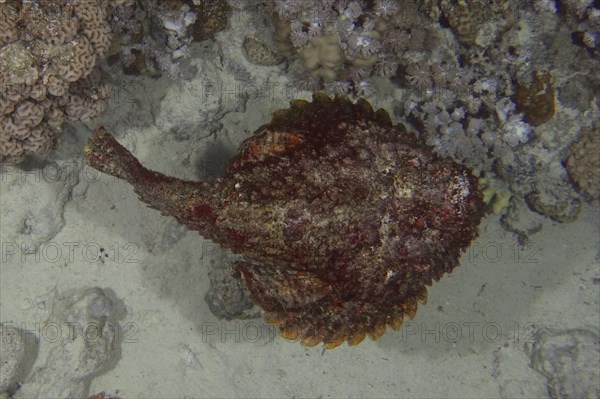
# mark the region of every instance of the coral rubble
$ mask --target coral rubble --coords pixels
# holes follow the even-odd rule
[[[375,339],[384,333],[387,326],[399,328],[405,316],[413,318],[418,303],[426,301],[426,287],[456,267],[460,254],[476,236],[484,205],[476,180],[469,170],[446,158],[439,157],[401,125],[394,128],[385,110],[374,111],[364,99],[355,104],[344,98],[331,99],[323,94],[315,94],[313,102],[295,100],[290,109],[277,111],[271,122],[260,128],[242,144],[226,175],[212,183],[183,181],[146,169],[103,128],[96,130],[84,150],[88,163],[97,170],[129,181],[142,201],[245,258],[235,264],[238,276],[249,291],[251,298],[265,310],[265,318],[279,327],[283,336],[311,346],[323,341],[328,349],[342,343],[357,344],[367,335]]]

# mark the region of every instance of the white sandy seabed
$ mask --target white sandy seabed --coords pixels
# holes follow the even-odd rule
[[[279,337],[262,319],[222,321],[211,314],[203,297],[209,288],[208,270],[222,259],[216,246],[143,205],[127,184],[99,174],[83,164],[81,149],[91,127],[67,125],[57,150],[45,164],[30,165],[29,170],[2,167],[0,201],[2,257],[0,267],[1,321],[35,333],[40,341],[34,368],[53,368],[45,360],[69,330],[56,316],[56,308],[64,293],[100,287],[113,302],[115,323],[119,325],[114,356],[90,382],[89,395],[102,391],[123,398],[272,397],[548,397],[582,379],[594,393],[592,378],[597,374],[597,364],[588,363],[571,349],[589,352],[590,346],[577,335],[584,330],[596,335],[599,322],[599,202],[586,205],[575,223],[561,224],[548,220],[524,247],[500,227],[497,216],[488,216],[480,226],[480,236],[463,256],[459,267],[430,288],[428,301],[400,331],[389,330],[379,341],[366,340],[356,348],[345,345],[325,352],[321,347],[307,348]],[[170,175],[194,180],[216,174],[241,141],[265,122],[273,110],[286,107],[289,96],[277,82],[281,73],[277,68],[256,68],[256,78],[268,82],[272,88],[249,100],[238,95],[246,89],[220,67],[214,52],[238,51],[232,46],[220,49],[209,45],[196,50],[204,56],[192,59],[196,74],[180,82],[116,76],[117,85],[106,114],[94,124],[105,124],[146,166]],[[541,341],[549,344],[535,351],[541,358],[534,359],[532,348]],[[384,108],[391,99],[376,103]],[[309,93],[295,93],[307,99]]]

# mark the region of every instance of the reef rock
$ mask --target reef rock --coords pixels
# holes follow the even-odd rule
[[[33,340],[27,340],[27,332],[16,327],[16,323],[0,323],[0,335],[1,339],[0,350],[0,394],[4,395],[15,390],[26,376],[28,371],[28,366],[35,361],[38,348]]]
[[[165,176],[145,168],[103,128],[97,129],[84,149],[89,165],[101,171],[128,181],[143,202],[245,258],[235,264],[236,274],[260,307],[266,320],[278,326],[283,336],[311,346],[323,341],[327,349],[347,341],[351,345],[361,342],[367,334],[374,340],[384,333],[387,326],[399,329],[405,315],[413,318],[418,304],[426,302],[426,287],[456,266],[461,253],[477,235],[477,227],[485,210],[476,179],[468,169],[436,154],[401,125],[393,126],[387,113],[382,110],[375,112],[364,99],[355,104],[346,99],[315,94],[313,102],[294,100],[289,109],[276,111],[271,122],[261,127],[243,143],[224,176],[213,182],[192,182]]]
[[[16,399],[45,398],[85,398],[92,379],[108,369],[118,354],[118,326],[115,320],[113,303],[102,289],[97,287],[81,290],[69,290],[61,295],[52,313],[52,320],[56,320],[55,325],[69,327],[63,331],[59,328],[54,345],[49,351],[43,366],[37,367],[27,379],[21,383],[19,389],[11,398]],[[47,341],[50,337],[41,337]]]
[[[583,328],[557,331],[542,326],[536,333],[532,334],[531,342],[526,345],[525,349],[530,358],[530,366],[547,379],[548,398],[597,398],[600,394],[600,387],[598,383],[600,376],[600,337],[596,328],[589,329]]]

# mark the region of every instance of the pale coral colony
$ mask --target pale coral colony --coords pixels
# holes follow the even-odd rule
[[[87,122],[103,112],[110,90],[101,73],[107,63],[128,73],[181,77],[180,61],[189,56],[192,41],[211,40],[213,34],[233,23],[231,13],[249,14],[251,23],[239,44],[248,60],[224,64],[242,79],[250,75],[243,70],[252,67],[278,68],[299,88],[355,97],[394,96],[392,114],[410,124],[439,153],[476,170],[490,193],[490,201],[500,198],[510,207],[497,207],[503,214],[524,207],[562,222],[576,219],[582,201],[598,199],[600,182],[598,160],[600,64],[600,4],[590,0],[261,0],[175,0],[160,2],[133,0],[79,0],[45,1],[0,0],[0,160],[17,164],[25,155],[46,153],[52,149],[65,118]],[[504,226],[522,234],[523,226],[507,222]],[[505,215],[507,221],[519,219]]]
[[[1,0],[0,8],[0,162],[19,163],[26,155],[47,153],[53,147],[57,135],[61,130],[65,116],[72,120],[87,122],[104,112],[109,92],[109,85],[101,72],[108,62],[117,58],[126,72],[154,74],[159,71],[175,77],[179,68],[175,60],[185,56],[193,39],[204,39],[224,26],[226,1],[194,2],[174,1],[162,2],[127,0],[65,0],[51,1]],[[197,28],[199,19],[203,25]]]

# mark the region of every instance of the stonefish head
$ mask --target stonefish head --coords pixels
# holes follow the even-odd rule
[[[142,201],[224,247],[242,255],[244,259],[235,265],[236,272],[252,298],[263,309],[264,319],[278,326],[284,338],[299,339],[305,346],[323,342],[328,349],[346,341],[351,345],[359,344],[367,335],[376,340],[389,326],[398,330],[404,317],[413,317],[418,303],[426,302],[426,287],[456,266],[461,253],[477,235],[477,227],[484,212],[484,205],[474,177],[468,169],[436,154],[401,125],[393,126],[385,110],[374,111],[366,101],[360,100],[355,104],[346,99],[316,94],[312,102],[295,100],[289,109],[276,111],[271,122],[261,127],[243,143],[224,176],[213,182],[184,181],[146,169],[103,128],[96,129],[83,151],[91,167],[129,182]]]

